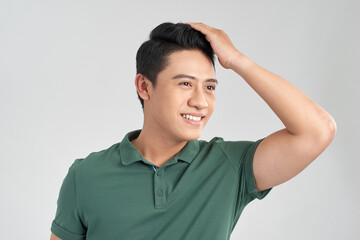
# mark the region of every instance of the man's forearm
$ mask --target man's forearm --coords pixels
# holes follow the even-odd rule
[[[289,82],[282,78],[258,65],[240,53],[231,62],[231,68],[243,78],[260,96],[270,107],[283,123],[289,132],[295,135],[314,135],[321,137],[328,134],[330,128],[336,128],[335,122],[329,114],[301,91]]]

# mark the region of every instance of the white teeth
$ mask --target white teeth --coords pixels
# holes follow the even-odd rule
[[[200,121],[201,119],[201,117],[198,117],[186,114],[185,116],[185,114],[181,115],[185,118],[189,119],[193,121]]]

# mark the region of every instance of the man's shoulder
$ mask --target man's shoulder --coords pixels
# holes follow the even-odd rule
[[[119,158],[119,147],[120,143],[115,143],[110,146],[110,147],[100,150],[89,153],[86,157],[76,159],[73,164],[72,167],[82,171],[90,170],[95,168],[108,166],[113,165],[117,158]]]
[[[214,145],[218,145],[224,147],[238,147],[240,146],[245,147],[258,141],[262,139],[258,139],[257,141],[247,140],[225,140],[223,139],[225,138],[216,136],[209,140],[198,140],[200,146]]]
[[[220,137],[213,137],[210,141],[204,140],[199,140],[199,144],[201,148],[205,150],[206,149],[210,150],[211,149],[216,148],[220,150],[226,155],[230,158],[237,158],[237,157],[242,155],[246,152],[247,152],[249,148],[253,146],[255,147],[264,139],[259,139],[255,141],[249,140],[224,140],[224,138]]]

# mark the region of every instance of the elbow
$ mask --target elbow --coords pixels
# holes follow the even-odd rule
[[[311,127],[311,129],[305,134],[301,136],[298,136],[299,141],[299,145],[301,145],[302,151],[304,155],[304,159],[312,160],[309,163],[317,158],[330,144],[333,140],[337,131],[337,126],[335,121],[329,114],[328,117],[324,118],[320,121],[318,121],[316,125]]]
[[[331,143],[335,136],[337,131],[337,125],[333,117],[329,115],[327,119],[323,122],[322,126],[319,128],[319,132],[317,134],[317,138],[319,142],[324,144],[326,148],[330,143]]]
[[[334,138],[336,134],[337,130],[337,125],[333,117],[331,116],[329,116],[329,119],[327,124],[328,140],[331,142]]]
[[[311,131],[307,136],[305,141],[307,146],[306,151],[309,155],[312,160],[315,160],[330,144],[333,140],[335,136],[337,130],[337,126],[335,121],[330,115],[329,118],[325,121],[324,121]]]
[[[330,116],[331,120],[331,125],[330,123],[331,127],[330,125],[331,136],[332,136],[331,140],[335,137],[337,130],[337,125],[334,119]]]

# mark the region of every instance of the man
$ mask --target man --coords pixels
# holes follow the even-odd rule
[[[289,82],[254,63],[236,49],[227,35],[221,30],[199,23],[178,24],[162,23],[151,32],[150,37],[139,49],[137,55],[137,74],[135,80],[136,89],[144,111],[143,129],[129,132],[122,141],[102,151],[92,153],[84,159],[77,159],[70,168],[61,188],[56,216],[53,222],[51,239],[182,239],[228,239],[245,206],[255,198],[262,199],[270,192],[271,188],[291,179],[309,165],[331,143],[336,131],[336,123],[330,115]],[[285,128],[257,141],[225,141],[219,137],[214,137],[211,141],[197,140],[214,110],[216,84],[213,53],[217,56],[222,67],[235,71],[259,94],[284,124]]]

